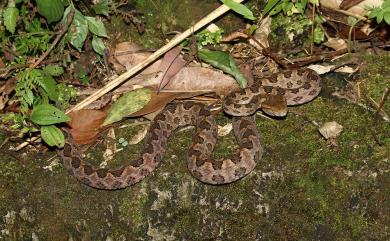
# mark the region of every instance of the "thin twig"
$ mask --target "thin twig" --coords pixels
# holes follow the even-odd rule
[[[0,78],[7,78],[11,71],[15,70],[24,69],[30,66],[28,65],[30,64],[16,64],[18,65],[14,65],[3,68],[0,68]],[[48,64],[56,62],[58,62],[58,59],[49,59],[49,60],[39,63],[39,65],[44,64]]]
[[[284,64],[287,66],[293,68],[305,66],[311,63],[317,62],[320,61],[344,54],[348,52],[348,50],[346,49],[342,49],[340,50],[324,53],[319,55],[304,57],[298,58],[291,60],[291,64],[287,63]]]
[[[70,25],[71,24],[75,13],[74,10],[71,10],[68,15],[65,24],[61,26],[61,28],[57,36],[49,48],[35,63],[30,66],[31,69],[33,69],[39,65],[49,54],[52,51],[59,41],[67,31]]]
[[[267,48],[259,41],[257,39],[250,35],[247,35],[248,37],[261,47],[261,51],[263,55],[271,58],[278,64],[282,66],[283,68],[287,68],[287,65],[289,65],[285,63],[276,55],[278,54],[273,53]]]
[[[382,107],[383,109],[384,103],[385,103],[387,99],[390,94],[390,87],[387,87],[387,88],[384,93],[381,101],[378,107],[376,113],[375,111],[375,116],[378,116],[381,111]]]
[[[9,141],[9,137],[5,138],[5,139],[0,145],[0,149]]]
[[[40,141],[41,140],[39,136],[34,136],[36,137],[32,137],[29,141],[26,141],[22,143],[16,147],[15,146],[14,151],[18,151],[22,149],[32,142],[36,141]]]

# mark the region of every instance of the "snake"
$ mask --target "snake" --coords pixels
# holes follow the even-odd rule
[[[190,172],[195,178],[204,183],[215,185],[232,183],[242,178],[252,172],[263,155],[263,148],[260,141],[260,135],[256,128],[256,123],[254,117],[255,112],[259,109],[263,110],[266,114],[274,116],[284,116],[287,112],[287,105],[299,105],[310,101],[318,95],[321,89],[319,76],[315,71],[308,69],[289,70],[258,79],[249,87],[229,93],[223,100],[223,111],[232,117],[233,130],[238,146],[237,151],[229,156],[219,159],[210,158],[218,139],[218,130],[215,118],[210,109],[203,103],[188,101],[181,101],[169,103],[153,120],[146,135],[144,148],[140,153],[140,157],[119,168],[100,168],[83,159],[80,149],[75,143],[69,131],[65,131],[65,143],[63,148],[58,151],[59,157],[70,174],[83,183],[93,188],[110,190],[121,189],[136,184],[153,172],[162,163],[168,140],[174,130],[179,127],[191,125],[195,127],[191,143],[187,153],[187,165]]]

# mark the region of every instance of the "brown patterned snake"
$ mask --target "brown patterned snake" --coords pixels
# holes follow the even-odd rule
[[[286,115],[286,105],[295,105],[305,103],[316,97],[320,90],[320,77],[312,70],[294,70],[273,75],[243,90],[230,93],[224,100],[224,111],[229,114],[243,117],[233,117],[233,130],[239,146],[238,153],[225,159],[217,160],[209,158],[217,141],[217,127],[214,117],[208,108],[202,104],[191,102],[178,102],[167,105],[164,110],[157,115],[150,126],[146,140],[146,144],[139,159],[126,166],[116,169],[108,169],[95,167],[82,159],[79,150],[73,142],[72,137],[68,135],[64,148],[58,152],[67,170],[79,180],[89,186],[100,189],[120,189],[136,183],[140,181],[155,170],[162,160],[168,138],[173,131],[180,126],[192,125],[196,127],[191,145],[188,152],[188,167],[193,176],[203,182],[211,184],[223,184],[233,182],[243,177],[252,171],[261,157],[263,152],[253,116],[247,116],[254,113],[257,109],[261,108],[268,114],[279,116]]]

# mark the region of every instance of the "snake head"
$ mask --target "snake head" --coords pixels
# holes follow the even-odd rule
[[[267,95],[265,99],[261,104],[261,108],[265,113],[269,115],[278,117],[282,117],[287,115],[287,101],[285,97],[278,95]]]

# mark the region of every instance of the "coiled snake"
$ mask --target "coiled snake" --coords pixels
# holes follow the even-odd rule
[[[124,188],[140,181],[155,170],[162,161],[168,139],[173,130],[181,126],[194,125],[195,129],[191,145],[188,151],[188,167],[192,175],[201,181],[210,184],[224,184],[233,182],[245,176],[253,170],[263,153],[259,134],[256,129],[253,114],[260,108],[269,115],[282,116],[287,112],[286,106],[302,104],[314,99],[320,93],[320,77],[311,69],[286,71],[264,78],[247,88],[231,93],[225,97],[223,105],[224,111],[232,116],[234,133],[239,146],[239,151],[230,157],[219,160],[209,158],[217,141],[217,127],[214,117],[209,109],[203,104],[191,102],[178,102],[167,105],[155,118],[150,126],[146,139],[146,144],[140,155],[139,159],[126,166],[115,169],[98,168],[82,159],[80,152],[68,133],[63,150],[59,150],[59,155],[68,171],[80,181],[91,187],[110,190]]]

